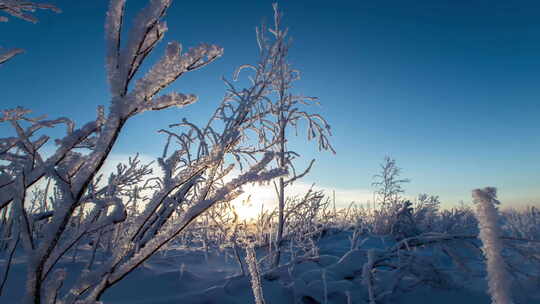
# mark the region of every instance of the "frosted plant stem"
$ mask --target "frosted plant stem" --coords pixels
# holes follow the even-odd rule
[[[352,304],[352,299],[350,291],[346,291],[345,293],[347,300],[347,304]]]
[[[492,187],[485,187],[487,188],[473,190],[472,195],[476,204],[478,221],[480,230],[479,237],[483,244],[482,249],[487,260],[488,290],[492,299],[492,303],[497,304],[512,304],[511,295],[511,283],[508,279],[509,275],[505,267],[505,263],[501,253],[503,248],[503,244],[499,238],[502,234],[497,222],[499,214],[496,205],[500,204],[496,195],[496,188]]]
[[[245,272],[243,264],[241,258],[238,246],[235,240],[234,243],[234,251],[236,259],[237,262],[240,268],[242,276],[245,276]]]
[[[328,291],[327,282],[326,269],[323,269],[322,272],[322,278],[324,293],[324,304],[328,304]]]
[[[369,304],[376,304],[375,297],[373,282],[372,271],[374,266],[375,260],[375,251],[371,248],[367,253],[368,260],[363,266],[363,281],[366,286],[367,284],[369,299]]]
[[[261,281],[258,263],[256,257],[255,251],[253,245],[247,247],[247,259],[248,269],[250,273],[251,281],[251,285],[253,292],[256,304],[265,304],[263,294]]]

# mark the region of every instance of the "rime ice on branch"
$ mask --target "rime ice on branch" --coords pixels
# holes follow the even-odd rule
[[[37,23],[37,18],[31,14],[35,12],[37,9],[50,10],[60,14],[61,10],[55,6],[50,4],[38,3],[33,2],[29,1],[17,0],[0,0],[0,12],[4,13],[23,20],[34,23]],[[0,47],[0,65],[4,63],[19,54],[25,51],[17,48],[4,50]],[[0,16],[0,22],[7,22],[8,18],[4,16]]]

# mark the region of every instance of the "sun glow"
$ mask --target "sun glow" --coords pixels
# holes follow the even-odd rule
[[[276,205],[276,195],[272,185],[264,185],[264,186],[253,184],[243,186],[244,193],[233,201],[233,205],[241,220],[251,220],[255,218],[260,214],[262,210],[266,210],[273,209]]]

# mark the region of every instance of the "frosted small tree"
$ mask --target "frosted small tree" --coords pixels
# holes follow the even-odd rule
[[[385,206],[396,203],[400,200],[400,196],[404,191],[401,185],[411,181],[408,179],[400,179],[401,169],[397,165],[395,159],[388,156],[386,156],[380,166],[380,173],[373,176],[375,181],[371,184],[376,188],[375,195],[376,193],[376,201],[383,206]]]
[[[301,124],[307,124],[307,140],[317,139],[319,150],[328,150],[335,152],[327,137],[331,135],[330,126],[320,114],[307,112],[301,108],[316,103],[317,98],[291,94],[293,83],[300,78],[300,73],[291,67],[288,61],[289,42],[287,36],[288,31],[282,28],[282,15],[279,11],[277,4],[274,4],[274,22],[273,27],[267,29],[264,25],[257,29],[257,40],[260,52],[260,62],[256,65],[246,65],[242,68],[255,70],[255,79],[260,79],[260,75],[267,75],[270,93],[265,106],[260,112],[265,114],[260,121],[258,135],[264,149],[270,149],[278,154],[276,161],[279,168],[288,168],[292,173],[289,178],[280,177],[278,182],[274,183],[278,201],[278,224],[275,241],[276,252],[273,263],[274,267],[279,264],[281,253],[280,247],[282,242],[285,225],[286,188],[294,182],[307,174],[313,165],[314,160],[301,172],[297,172],[293,160],[300,156],[290,149],[287,144],[288,132],[292,129],[297,130]],[[270,37],[265,36],[268,30]]]
[[[37,9],[50,10],[58,13],[62,11],[55,6],[50,4],[31,2],[33,1],[17,0],[0,0],[0,11],[8,15],[33,23],[37,23],[38,20],[33,14]],[[9,49],[3,50],[0,45],[0,65],[11,59],[17,55],[25,51],[18,48],[13,49]],[[0,22],[7,22],[8,18],[5,16],[0,15]]]
[[[394,218],[400,210],[402,201],[401,195],[404,191],[402,185],[410,181],[409,179],[404,179],[400,178],[401,172],[401,168],[398,167],[395,160],[388,156],[386,156],[380,166],[380,173],[375,175],[372,185],[375,189],[375,197],[374,202],[379,205],[378,212],[382,227],[381,228],[383,233],[388,233],[391,228]]]
[[[0,122],[13,126],[15,136],[0,139],[0,210],[9,214],[0,229],[7,243],[5,252],[8,262],[2,269],[2,284],[8,278],[12,252],[20,246],[26,255],[27,269],[25,303],[97,303],[105,291],[116,284],[182,232],[188,225],[214,204],[231,200],[241,194],[241,187],[247,183],[267,182],[288,172],[284,168],[266,169],[277,153],[250,146],[246,140],[262,116],[271,74],[265,73],[248,89],[236,90],[231,83],[229,92],[205,126],[199,127],[185,120],[170,127],[181,131],[161,130],[168,138],[158,163],[162,172],[160,176],[145,180],[152,171],[135,159],[120,167],[106,181],[99,173],[129,119],[145,111],[155,111],[173,107],[184,107],[196,101],[195,95],[174,92],[160,95],[162,90],[188,72],[204,67],[222,55],[221,47],[204,44],[184,52],[178,42],[169,43],[163,56],[141,76],[140,67],[164,36],[167,27],[163,19],[172,0],[150,0],[148,6],[140,12],[126,36],[121,34],[125,21],[126,0],[111,0],[106,18],[107,72],[112,98],[107,112],[101,105],[97,111],[97,118],[78,128],[68,117],[51,120],[30,117],[30,111],[20,108],[6,110],[1,113]],[[96,242],[114,240],[100,264],[91,263],[67,289],[62,287],[66,273],[58,264],[82,239],[87,240],[97,234]],[[43,212],[32,212],[26,204],[29,189],[46,180],[52,181],[55,197]],[[61,125],[66,125],[67,135],[56,140],[57,150],[46,159],[41,150],[50,139],[43,131]],[[141,198],[139,186],[150,191],[139,210],[127,206]],[[242,166],[240,175],[228,181],[224,179],[236,165]],[[32,229],[38,221],[42,224],[39,238]],[[75,210],[85,209],[84,215]]]

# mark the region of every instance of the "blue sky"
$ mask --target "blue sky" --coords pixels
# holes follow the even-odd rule
[[[448,205],[470,200],[470,189],[487,186],[498,186],[501,199],[509,205],[540,201],[540,3],[536,1],[363,1],[280,1],[286,23],[294,40],[291,50],[291,63],[302,72],[303,79],[296,84],[295,92],[319,97],[322,107],[312,109],[324,115],[332,126],[334,134],[332,141],[338,154],[319,153],[314,143],[306,144],[303,136],[290,141],[306,161],[317,157],[316,165],[304,182],[308,184],[314,182],[326,189],[337,189],[338,193],[349,193],[346,200],[370,189],[372,178],[385,154],[394,157],[406,176],[413,181],[406,186],[408,196],[424,192],[437,195]],[[94,118],[96,104],[107,104],[109,98],[104,69],[104,18],[108,1],[49,0],[65,11],[61,14],[38,12],[39,24],[32,24],[11,18],[9,23],[0,24],[0,46],[25,48],[27,52],[0,67],[0,97],[2,109],[19,105],[50,116],[70,116],[79,124]],[[164,141],[155,131],[185,117],[200,122],[205,121],[225,92],[221,76],[229,77],[237,65],[255,62],[257,55],[254,28],[264,19],[271,21],[271,1],[213,1],[175,1],[167,16],[169,30],[164,41],[177,40],[187,47],[203,42],[218,44],[226,49],[223,57],[205,69],[188,74],[173,85],[173,89],[198,95],[201,101],[188,108],[146,113],[130,121],[114,152],[118,154],[140,153],[158,156]],[[132,0],[128,2],[129,18],[147,1]],[[0,136],[7,130],[0,126]]]

